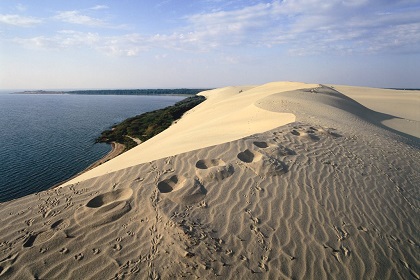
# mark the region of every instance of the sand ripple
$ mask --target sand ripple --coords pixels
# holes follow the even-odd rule
[[[331,91],[323,92],[321,88],[311,90],[280,94],[267,101],[262,100],[259,107],[283,106],[297,115],[298,121],[268,131],[225,143],[152,161],[84,181],[79,184],[53,189],[0,205],[0,277],[10,279],[80,279],[84,278],[157,279],[201,278],[206,279],[419,279],[420,185],[419,144],[376,125],[363,108]]]

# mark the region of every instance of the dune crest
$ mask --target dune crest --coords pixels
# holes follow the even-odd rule
[[[131,150],[65,183],[65,185],[72,184],[85,180],[142,163],[194,150],[235,140],[257,133],[263,132],[296,120],[293,114],[267,110],[254,105],[261,99],[276,93],[305,88],[313,88],[319,85],[289,82],[276,82],[259,86],[229,87],[207,91],[199,94],[206,96],[207,100],[187,113],[176,123],[166,130]]]
[[[149,143],[168,143],[177,151],[185,149],[181,128],[185,130],[190,144],[201,137],[208,146],[162,157],[172,147],[158,146],[150,154],[138,148],[139,155],[147,157],[147,162],[8,202],[0,204],[0,277],[11,279],[83,279],[87,278],[140,279],[278,279],[419,279],[418,253],[420,248],[419,231],[420,142],[402,132],[383,126],[382,121],[390,117],[389,113],[375,112],[331,87],[290,83],[271,83],[258,87],[232,87],[206,92],[210,106],[204,104],[191,111],[172,128],[173,135],[167,132]],[[224,138],[217,125],[235,131]],[[260,126],[261,131],[248,134],[250,125]],[[224,110],[234,121],[217,118]],[[289,123],[283,124],[283,116],[294,116]],[[208,131],[192,125],[199,120]]]

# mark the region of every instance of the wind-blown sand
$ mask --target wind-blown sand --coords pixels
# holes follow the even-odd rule
[[[15,279],[96,279],[100,278],[155,279],[195,278],[216,279],[419,279],[420,268],[419,253],[420,159],[419,139],[397,124],[390,128],[383,122],[401,116],[418,126],[416,106],[400,108],[400,113],[394,105],[377,113],[359,96],[354,88],[334,86],[338,91],[325,86],[286,82],[246,87],[231,87],[204,92],[207,100],[189,112],[176,124],[152,139],[57,188],[5,203],[0,204],[0,277]],[[413,101],[418,102],[420,94],[412,91]],[[374,90],[378,98],[385,90]]]
[[[420,90],[401,90],[379,89],[362,87],[340,86],[334,86],[337,90],[372,110],[389,115],[389,118],[382,121],[382,124],[388,127],[418,138],[420,138]]]

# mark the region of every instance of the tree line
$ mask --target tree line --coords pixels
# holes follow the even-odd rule
[[[117,142],[125,145],[125,149],[128,150],[136,146],[138,144],[129,137],[131,137],[140,139],[143,142],[151,138],[166,129],[175,121],[181,118],[184,113],[196,106],[205,100],[204,96],[195,96],[189,97],[165,108],[145,113],[129,118],[107,130],[102,132],[100,137],[95,140],[98,142],[104,142],[106,143]]]

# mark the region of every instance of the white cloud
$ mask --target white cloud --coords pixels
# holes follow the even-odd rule
[[[103,37],[100,43],[95,46],[96,49],[108,55],[115,56],[137,56],[141,52],[150,50],[150,46],[146,43],[144,38],[138,34],[134,33],[132,34],[128,34],[119,36],[115,36]]]
[[[28,27],[36,25],[42,22],[42,20],[38,18],[30,17],[26,17],[14,14],[0,14],[0,23],[17,26],[24,27]]]
[[[142,35],[136,33],[113,35],[113,36],[96,33],[68,31],[62,31],[50,36],[39,36],[26,39],[18,38],[13,41],[26,45],[36,46],[40,48],[64,49],[71,47],[87,47],[109,55],[126,56],[135,56],[142,52],[159,49],[179,50],[194,52],[205,52],[215,50],[225,51],[225,48],[249,47],[270,48],[280,46],[292,55],[312,55],[326,53],[346,54],[353,53],[396,52],[420,52],[420,7],[400,4],[390,0],[379,6],[380,0],[367,1],[363,0],[333,0],[329,1],[319,0],[296,0],[294,1],[273,1],[269,3],[259,3],[228,10],[194,14],[184,17],[185,22],[184,26],[170,33]],[[100,19],[94,18],[75,10],[60,12],[53,18],[65,22],[93,27],[119,28]],[[90,9],[103,9],[107,6],[99,5]],[[230,59],[231,63],[238,58]]]
[[[347,52],[372,52],[373,48],[379,51],[393,50],[415,43],[411,50],[420,50],[420,44],[417,39],[420,33],[417,25],[420,21],[420,6],[406,2],[404,5],[397,1],[337,0],[326,1],[322,0],[296,0],[294,1],[273,1],[269,3],[261,3],[227,11],[194,14],[186,17],[189,25],[184,28],[191,37],[195,38],[194,44],[203,48],[219,48],[223,46],[247,45],[252,46],[267,46],[284,45],[293,51],[298,49],[301,55],[328,52],[332,51],[340,53]],[[400,30],[407,30],[410,36],[404,36]],[[385,41],[383,38],[385,33],[387,37]],[[312,47],[317,45],[318,51]],[[396,43],[390,45],[387,41]]]
[[[75,10],[71,11],[65,11],[59,12],[55,17],[54,15],[54,19],[69,23],[84,25],[89,26],[104,26],[105,22],[102,20],[98,19],[85,15],[81,14],[79,11]]]
[[[109,7],[105,5],[97,5],[89,9],[93,10],[97,10],[108,9]]]
[[[46,37],[48,36],[38,36],[30,38],[14,38],[12,41],[30,49],[55,50],[62,50],[80,48],[87,48],[96,50],[107,55],[116,56],[135,56],[139,54],[139,52],[148,50],[151,48],[146,44],[144,44],[145,39],[138,34],[128,34],[117,36],[102,36],[97,33],[89,32],[82,32],[71,30],[62,30],[57,32],[54,36]]]
[[[122,24],[114,25],[103,19],[97,18],[84,14],[79,10],[72,10],[70,11],[61,11],[56,14],[53,19],[68,23],[86,26],[89,27],[98,27],[112,29],[128,29],[128,25]],[[103,5],[99,5],[87,10],[96,10],[107,9],[108,7]]]

